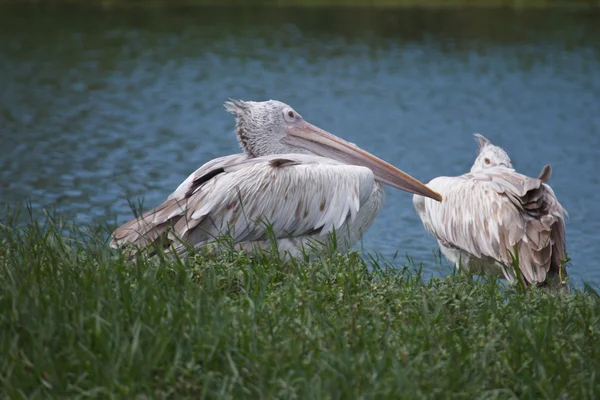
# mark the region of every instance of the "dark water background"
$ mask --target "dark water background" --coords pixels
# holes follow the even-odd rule
[[[0,6],[0,204],[20,205],[30,200],[36,210],[51,206],[83,223],[122,223],[132,215],[126,199],[143,199],[146,206],[158,205],[190,173],[210,158],[237,152],[232,118],[221,105],[229,97],[251,100],[279,99],[294,106],[307,120],[353,142],[426,182],[437,175],[457,175],[468,171],[475,157],[474,132],[480,132],[507,150],[519,172],[537,176],[544,164],[551,163],[554,169],[551,185],[570,214],[567,226],[568,248],[574,276],[600,285],[599,251],[600,247],[600,173],[600,11],[559,9],[523,11],[472,9],[435,10],[178,8],[117,10]],[[409,255],[417,262],[433,264],[435,241],[424,231],[407,193],[388,188],[385,208],[363,240],[362,247],[387,257]]]

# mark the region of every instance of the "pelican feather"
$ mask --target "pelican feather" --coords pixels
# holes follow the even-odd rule
[[[558,277],[566,255],[565,222],[566,211],[558,201],[552,188],[546,183],[551,175],[551,166],[545,166],[538,178],[528,177],[515,171],[510,160],[504,151],[481,136],[478,140],[480,147],[480,155],[474,165],[486,166],[473,168],[470,173],[454,177],[438,177],[429,182],[428,186],[443,196],[443,202],[435,202],[418,195],[413,197],[415,207],[425,227],[438,241],[443,254],[459,268],[465,267],[476,273],[484,272],[502,276],[511,281],[515,279],[513,271],[508,266],[512,263],[511,254],[518,250],[519,267],[527,284],[545,285],[548,279]]]
[[[366,167],[352,166],[330,159],[312,155],[296,154],[286,154],[250,158],[238,157],[236,163],[229,156],[202,167],[188,178],[165,203],[120,227],[114,232],[112,246],[116,247],[122,242],[133,243],[139,246],[146,246],[166,233],[177,251],[184,251],[184,243],[192,243],[198,247],[203,247],[216,238],[226,234],[243,248],[252,243],[265,247],[272,245],[267,241],[267,229],[272,229],[283,251],[292,251],[294,257],[301,253],[301,244],[308,244],[310,239],[323,239],[335,230],[340,230],[346,225],[355,223],[360,210],[368,203],[374,191],[378,190],[372,171]],[[354,239],[349,237],[348,244],[337,243],[344,248],[351,246]],[[362,227],[366,221],[360,221]]]

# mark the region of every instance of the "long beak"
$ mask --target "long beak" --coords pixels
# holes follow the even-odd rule
[[[357,146],[342,139],[305,121],[303,119],[288,129],[288,136],[282,140],[289,144],[307,150],[316,155],[333,159],[352,165],[364,166],[372,170],[377,180],[401,190],[431,198],[438,201],[442,201],[442,196],[407,174],[375,156],[361,149]]]

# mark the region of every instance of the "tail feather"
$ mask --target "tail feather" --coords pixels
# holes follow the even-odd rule
[[[144,213],[141,216],[133,218],[115,230],[112,234],[113,239],[109,245],[113,248],[117,248],[127,244],[133,245],[137,247],[145,247],[164,236],[173,225],[180,220],[185,211],[184,205],[178,199],[169,199],[159,206]]]
[[[567,274],[565,262],[566,262],[566,250],[565,229],[563,220],[558,220],[552,227],[551,237],[552,243],[552,256],[549,277],[553,283],[564,291],[568,291],[568,287],[565,282]]]

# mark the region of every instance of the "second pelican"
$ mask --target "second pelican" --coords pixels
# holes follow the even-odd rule
[[[159,240],[183,253],[187,246],[202,247],[226,233],[240,249],[249,250],[256,248],[271,249],[270,238],[275,237],[280,253],[298,257],[335,231],[337,249],[343,252],[356,243],[372,223],[382,204],[385,184],[408,192],[425,196],[440,201],[440,195],[405,173],[353,144],[346,141],[309,123],[287,104],[274,100],[262,102],[230,101],[225,103],[226,109],[237,117],[235,132],[244,153],[217,158],[205,164],[189,176],[168,198],[164,203],[127,222],[113,232],[112,248],[129,243],[141,248]],[[272,226],[272,234],[268,230],[266,222]]]
[[[428,186],[441,192],[445,199],[442,203],[432,202],[418,195],[413,196],[414,205],[426,229],[437,239],[442,252],[448,260],[458,268],[465,268],[470,273],[499,275],[512,282],[517,278],[512,267],[513,257],[518,257],[518,266],[526,285],[564,287],[566,248],[564,216],[566,212],[557,199],[551,187],[546,184],[551,175],[551,167],[547,165],[538,178],[531,178],[514,171],[510,157],[506,152],[479,134],[475,134],[479,147],[479,153],[469,173],[454,177],[438,177],[429,182]]]

